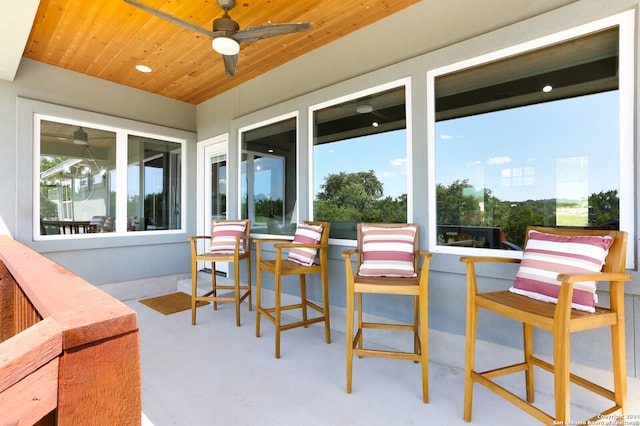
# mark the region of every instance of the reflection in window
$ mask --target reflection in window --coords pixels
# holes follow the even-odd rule
[[[361,222],[407,222],[407,157],[405,87],[401,86],[354,99],[314,111],[313,167],[314,219],[332,222],[330,238],[356,239],[356,223]]]
[[[100,232],[110,232],[114,230],[115,207],[111,194],[115,189],[115,158],[116,136],[114,132],[44,120],[40,120],[40,235]]]
[[[211,169],[211,208],[212,220],[223,220],[227,218],[227,165],[226,154],[221,154],[212,158]]]
[[[296,118],[290,118],[249,130],[242,131],[241,142],[242,146],[241,213],[243,219],[250,219],[252,232],[259,233],[293,235],[297,219],[296,202],[297,197],[296,174],[296,157],[297,123]]]
[[[117,144],[117,129],[97,128],[89,124],[75,125],[37,117],[40,130],[40,162],[39,207],[40,235],[83,234],[96,234],[148,230],[180,229],[181,181],[181,156],[182,144],[130,135],[127,140],[129,169],[127,174],[117,169]],[[125,213],[116,212],[116,205],[120,197],[127,197],[127,219],[118,216]],[[126,176],[128,183],[128,194],[117,193],[117,179]]]
[[[181,145],[177,143],[130,135],[128,141],[128,174],[127,231],[180,229],[180,187]]]
[[[620,154],[618,69],[618,32],[615,28],[500,61],[483,65],[436,78],[436,118],[435,131],[437,244],[442,245],[518,250],[523,246],[526,225],[619,228]]]

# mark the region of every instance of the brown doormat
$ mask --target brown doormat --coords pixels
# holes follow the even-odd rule
[[[165,315],[186,310],[191,308],[191,296],[182,292],[175,292],[177,293],[170,294],[144,299],[139,300],[139,302]],[[196,307],[197,307],[209,304],[209,302],[203,301],[196,301]]]

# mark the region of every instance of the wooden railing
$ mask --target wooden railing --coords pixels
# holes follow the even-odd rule
[[[80,425],[139,425],[141,421],[141,397],[139,337],[136,312],[79,277],[7,236],[0,236],[0,424]]]

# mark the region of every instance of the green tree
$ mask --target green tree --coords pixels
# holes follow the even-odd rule
[[[602,225],[608,223],[619,220],[619,199],[617,190],[609,190],[591,194],[589,198],[589,225],[594,226]]]
[[[513,204],[509,210],[500,219],[498,224],[503,230],[507,241],[508,241],[520,247],[524,247],[525,234],[527,226],[531,225],[542,224],[544,219],[543,215],[535,212],[531,205],[527,202],[520,204]]]
[[[378,179],[373,170],[351,173],[342,172],[328,175],[321,187],[322,191],[317,194],[314,204],[314,217],[319,220],[338,221],[371,222],[406,222],[407,214],[407,198],[406,193],[396,198],[388,197],[383,198],[383,185]]]
[[[370,208],[375,201],[383,196],[383,185],[377,178],[373,169],[366,172],[347,173],[343,172],[328,175],[321,187],[322,191],[316,195],[319,201],[326,201],[332,203],[337,206],[352,206],[362,212]]]
[[[470,223],[463,219],[469,218],[472,213],[479,211],[479,206],[478,199],[466,189],[473,189],[473,186],[468,183],[468,178],[462,181],[458,180],[451,183],[448,187],[438,183],[436,187],[437,206],[436,219],[438,225],[469,225]]]

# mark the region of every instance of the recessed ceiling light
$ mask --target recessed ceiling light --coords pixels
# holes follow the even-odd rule
[[[545,85],[547,86],[544,86],[542,90],[543,90],[543,92],[547,93],[552,91],[553,89],[554,88],[550,85]]]
[[[136,65],[135,69],[136,68],[139,71],[144,73],[148,73],[152,72],[152,69],[149,67],[145,65]]]
[[[367,104],[361,104],[356,107],[356,111],[361,114],[369,113],[373,111],[373,107],[371,105]]]

